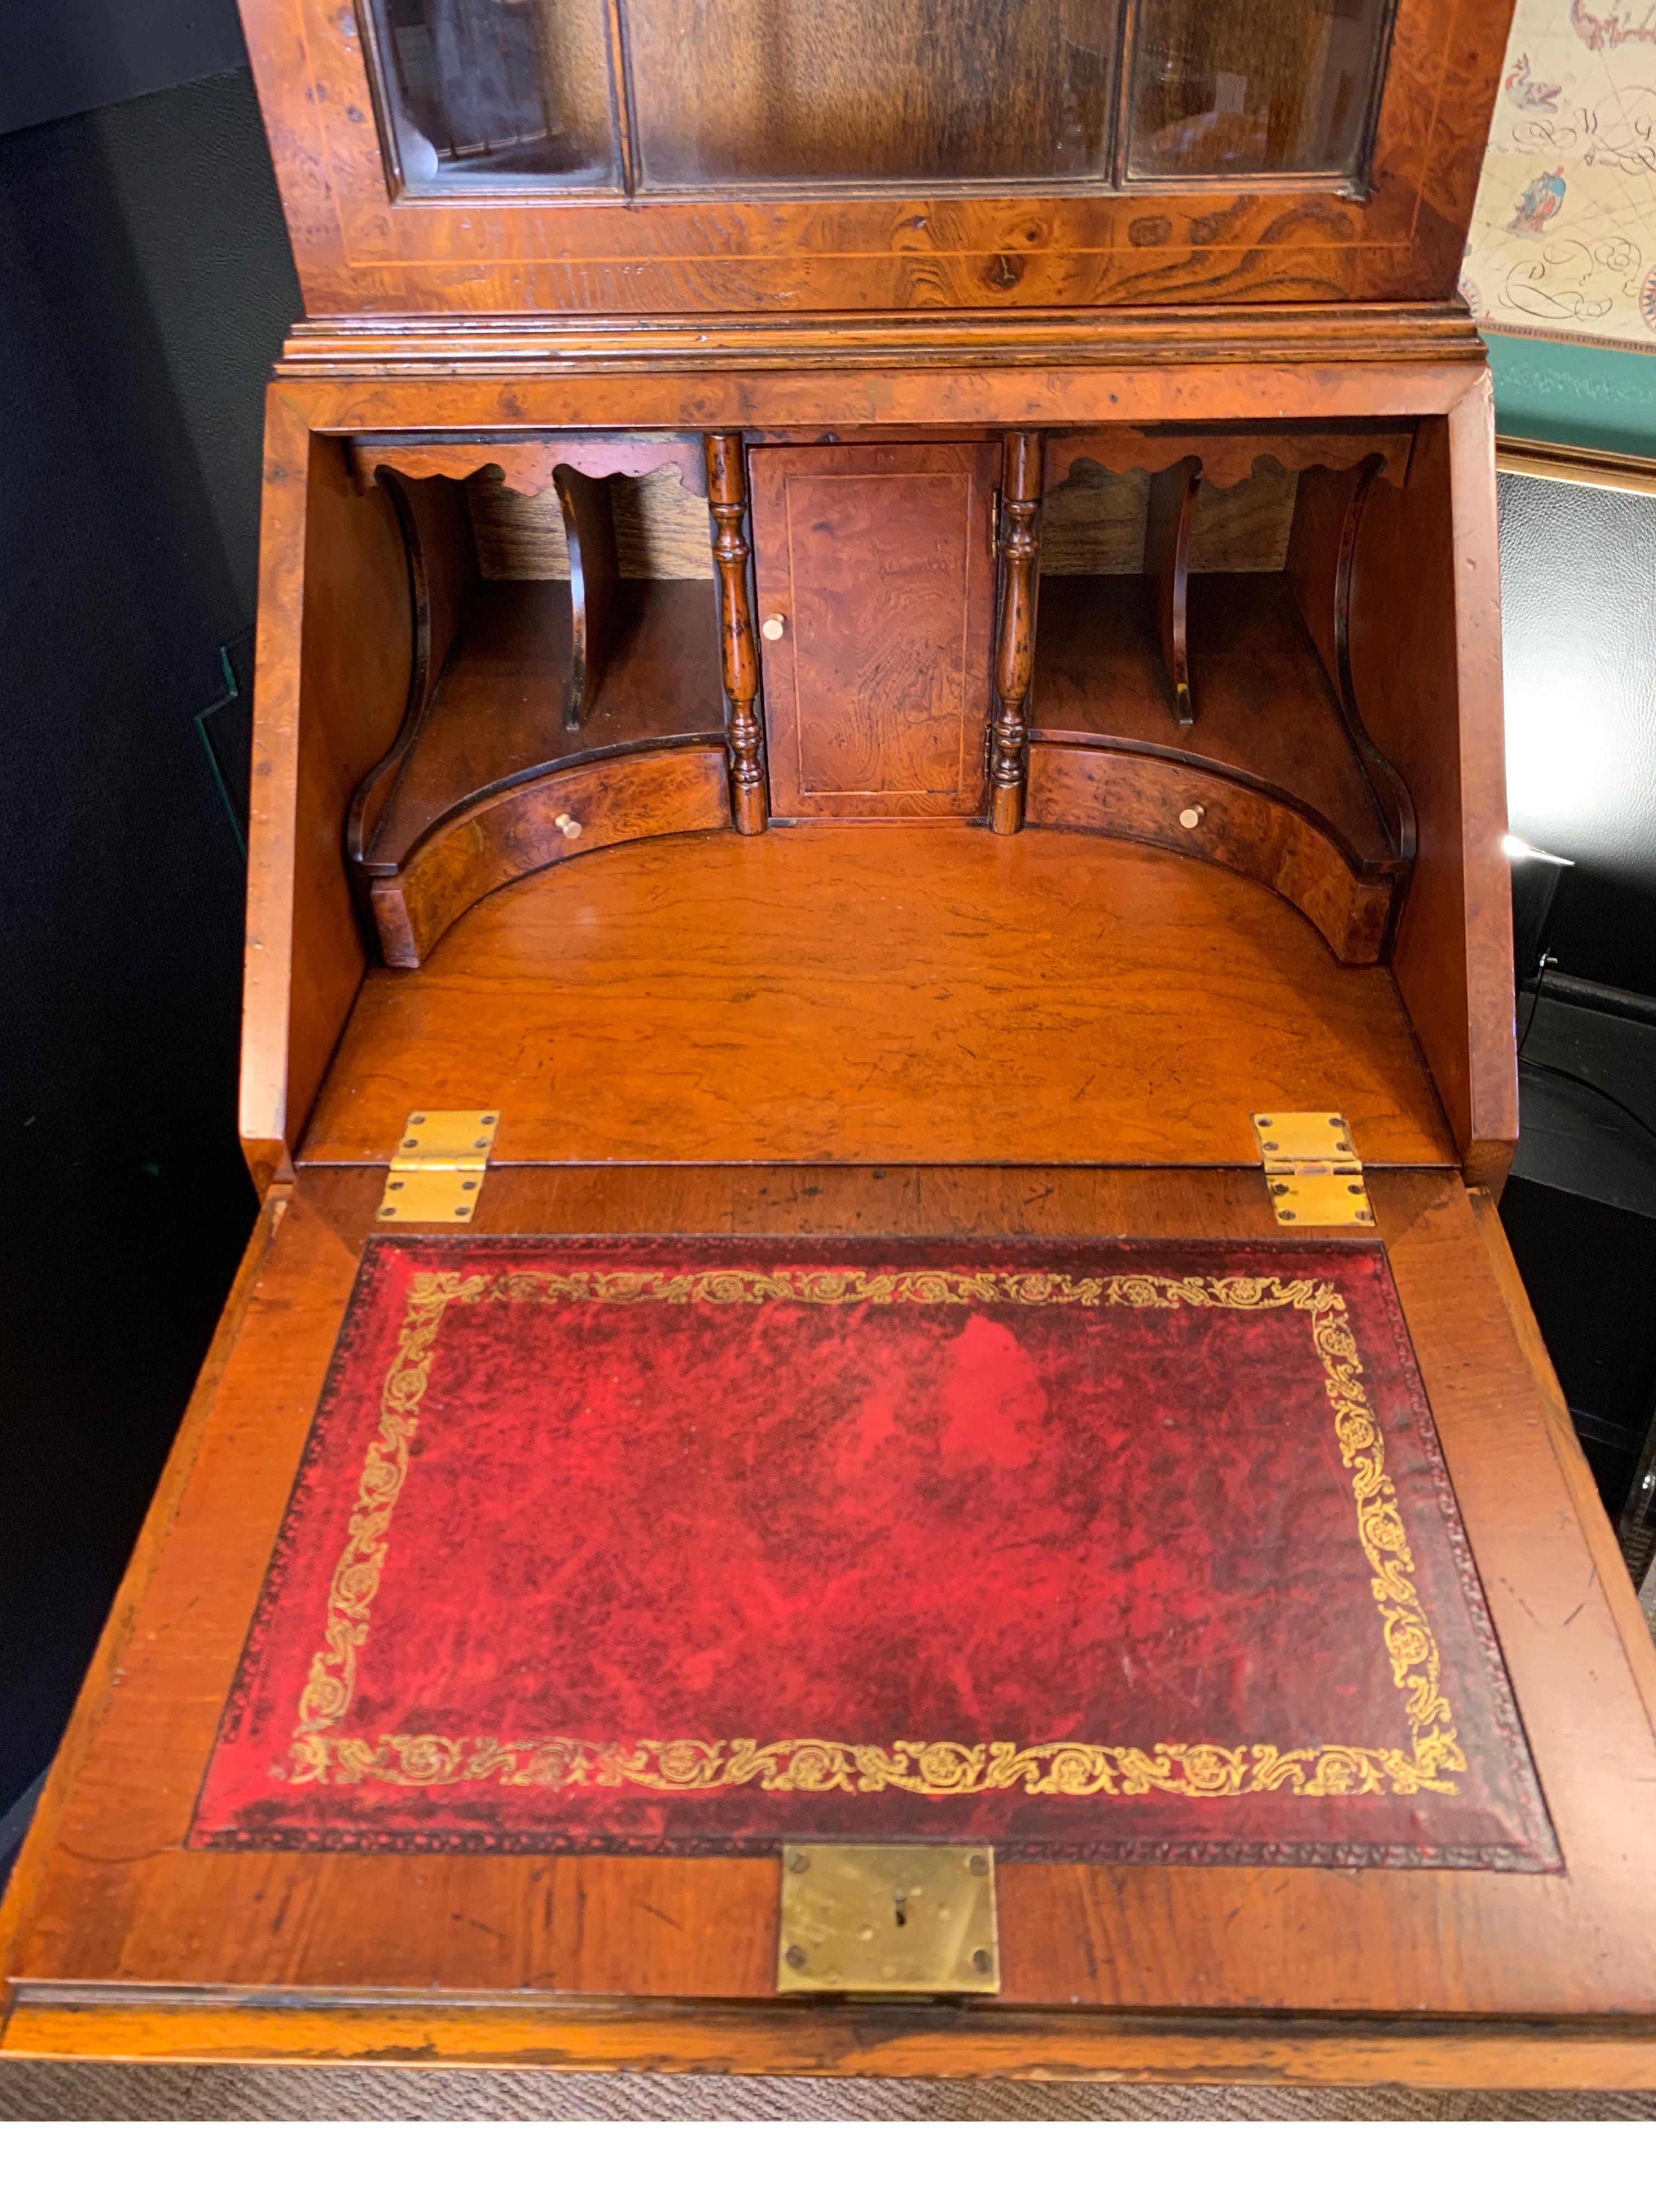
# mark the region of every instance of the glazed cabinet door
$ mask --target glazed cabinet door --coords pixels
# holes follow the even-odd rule
[[[984,443],[757,447],[749,456],[752,527],[773,811],[781,816],[874,819],[980,815],[984,811],[995,578],[994,489],[999,472],[999,445]]]

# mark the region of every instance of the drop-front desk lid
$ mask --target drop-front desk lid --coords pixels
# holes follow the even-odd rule
[[[1464,1185],[1386,971],[1340,967],[1310,925],[1263,886],[1192,859],[1057,831],[820,824],[625,847],[529,878],[472,908],[417,971],[371,973],[288,1182],[273,1188],[8,1902],[9,2052],[931,2072],[1021,2069],[1612,2086],[1656,2075],[1654,1657],[1486,1196]],[[1299,1089],[1345,1111],[1367,1220],[1325,1229],[1284,1219],[1244,1103]],[[401,1218],[390,1196],[415,1081],[431,1106],[493,1115],[454,1219]],[[714,956],[766,916],[739,976]]]

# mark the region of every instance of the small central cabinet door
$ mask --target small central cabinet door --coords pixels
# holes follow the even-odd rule
[[[750,454],[752,511],[772,809],[779,816],[884,818],[980,815],[986,805],[985,744],[989,714],[995,568],[992,501],[1001,453],[995,443],[758,447]]]

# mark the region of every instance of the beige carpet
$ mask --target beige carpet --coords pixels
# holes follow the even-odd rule
[[[1656,2121],[1656,2093],[1584,2094],[1336,2091],[1263,2087],[1125,2087],[1007,2082],[825,2082],[807,2080],[730,2080],[331,2069],[85,2065],[16,2061],[0,2063],[0,2120],[217,2121]]]

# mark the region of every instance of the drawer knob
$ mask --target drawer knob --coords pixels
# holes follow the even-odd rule
[[[782,640],[786,632],[786,620],[782,615],[773,615],[763,620],[762,635],[768,641],[773,642]]]

